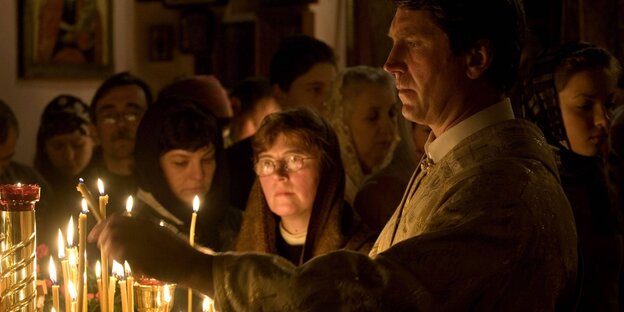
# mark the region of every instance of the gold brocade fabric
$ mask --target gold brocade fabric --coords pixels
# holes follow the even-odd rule
[[[538,128],[525,121],[509,120],[483,129],[462,141],[437,163],[414,176],[399,207],[380,235],[369,257],[346,251],[341,251],[314,258],[298,268],[275,257],[258,254],[223,254],[214,258],[213,269],[217,305],[224,311],[461,311],[544,311],[565,310],[574,304],[576,293],[577,243],[572,212],[560,186],[553,156]]]

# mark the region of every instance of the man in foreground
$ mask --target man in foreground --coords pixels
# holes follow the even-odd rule
[[[278,257],[260,254],[226,254],[206,255],[190,248],[186,243],[154,225],[134,218],[115,216],[98,226],[90,236],[115,259],[127,259],[133,267],[157,278],[182,284],[212,296],[221,311],[315,311],[329,308],[344,311],[410,310],[441,311],[475,310],[480,311],[527,311],[567,309],[574,301],[577,266],[576,234],[571,210],[559,184],[555,162],[540,131],[527,122],[515,119],[505,92],[513,83],[518,66],[524,18],[520,2],[507,0],[443,1],[395,0],[397,10],[389,31],[394,46],[384,67],[395,76],[406,119],[430,126],[432,135],[425,148],[427,156],[408,185],[405,196],[368,257],[345,251],[334,252],[311,260],[297,268]]]

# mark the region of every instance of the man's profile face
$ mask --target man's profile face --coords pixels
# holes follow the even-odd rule
[[[0,143],[0,176],[2,176],[8,166],[14,155],[17,141],[17,132],[14,127],[10,126],[7,137],[6,141],[4,143]]]
[[[314,109],[320,113],[323,109],[323,104],[330,92],[333,81],[337,74],[336,67],[330,63],[317,63],[311,67],[309,71],[295,79],[292,83],[288,91],[281,90],[277,85],[278,90],[275,95],[281,106],[285,108],[297,106],[306,106]]]
[[[448,37],[444,31],[434,23],[430,12],[400,8],[396,12],[388,33],[393,42],[393,47],[384,66],[385,70],[391,73],[395,78],[399,96],[403,104],[402,113],[408,120],[426,125],[437,124],[443,121],[446,106],[455,94],[458,84],[465,79],[465,71],[466,65],[463,57],[454,55],[451,49]]]
[[[94,104],[96,107],[96,118],[95,122],[97,138],[105,155],[113,159],[125,159],[131,157],[134,149],[135,139],[136,132],[140,121],[147,107],[147,103],[145,94],[141,88],[135,85],[125,85],[112,88]]]

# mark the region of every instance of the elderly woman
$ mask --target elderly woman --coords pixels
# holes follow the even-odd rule
[[[216,119],[205,106],[190,99],[174,97],[159,100],[147,110],[138,128],[135,152],[139,190],[136,195],[137,201],[136,213],[150,216],[175,232],[180,232],[188,235],[192,212],[193,198],[197,195],[202,203],[197,218],[196,243],[217,250],[225,250],[230,245],[237,233],[240,222],[240,212],[227,205],[227,169],[223,149],[221,133]]]
[[[252,189],[244,216],[240,234],[236,241],[234,251],[255,251],[277,254],[299,265],[314,257],[339,249],[348,249],[368,253],[376,237],[358,221],[357,217],[343,199],[344,183],[344,175],[337,138],[331,127],[319,116],[307,109],[298,109],[271,114],[264,119],[253,140],[255,170],[258,177]]]
[[[341,155],[346,171],[346,185],[345,198],[349,204],[353,205],[354,199],[365,178],[378,171],[391,161],[393,151],[398,141],[397,118],[396,120],[397,101],[396,90],[392,76],[380,68],[376,68],[365,66],[357,66],[345,70],[339,74],[333,86],[331,96],[326,105],[327,117],[337,134],[340,142]]]
[[[619,311],[618,289],[620,285],[620,272],[622,264],[622,239],[617,222],[620,212],[611,204],[604,176],[601,156],[606,146],[608,130],[608,121],[607,112],[613,101],[620,70],[617,60],[605,50],[589,44],[570,44],[546,55],[537,62],[530,81],[526,88],[529,94],[523,104],[523,112],[525,117],[535,122],[542,130],[547,140],[553,147],[560,161],[559,166],[562,186],[570,202],[575,217],[579,246],[579,253],[583,266],[579,310],[584,311]]]

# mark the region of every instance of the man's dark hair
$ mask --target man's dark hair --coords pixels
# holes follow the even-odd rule
[[[152,102],[152,94],[150,89],[146,82],[139,78],[133,75],[128,72],[122,72],[113,75],[104,81],[97,90],[91,102],[89,113],[91,119],[94,124],[97,120],[96,118],[97,102],[104,96],[112,89],[117,87],[129,85],[135,85],[139,87],[143,92],[145,96],[148,107]]]
[[[236,114],[244,114],[253,110],[257,102],[261,100],[272,96],[270,84],[266,78],[262,77],[248,77],[233,86],[229,93],[230,98],[235,97],[240,100],[240,109]]]
[[[326,43],[311,37],[303,35],[296,35],[285,38],[280,44],[277,50],[273,55],[270,66],[269,78],[271,85],[278,85],[283,91],[288,91],[293,81],[310,70],[315,65],[321,63],[328,63],[336,66],[336,60],[332,49]]]
[[[0,144],[3,144],[7,141],[10,130],[12,127],[18,134],[19,130],[19,127],[17,119],[13,111],[4,101],[0,100]]]
[[[480,40],[488,40],[493,52],[493,59],[485,75],[492,85],[503,91],[509,90],[517,78],[521,51],[526,29],[526,24],[522,0],[474,0],[470,1],[460,0],[393,0],[396,7],[412,10],[422,10],[431,12],[435,22],[448,36],[451,48],[456,55],[467,51]]]

